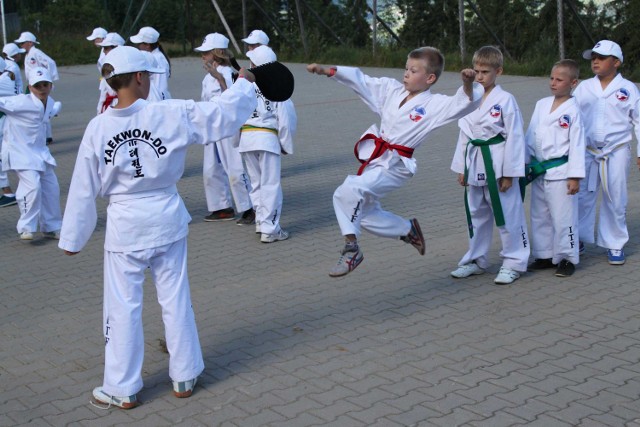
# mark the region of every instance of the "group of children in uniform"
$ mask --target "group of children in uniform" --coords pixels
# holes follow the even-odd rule
[[[47,237],[59,239],[59,247],[72,256],[83,249],[97,224],[96,196],[108,198],[104,275],[105,293],[104,305],[105,369],[103,385],[94,389],[93,400],[126,409],[139,405],[137,394],[142,387],[143,339],[141,312],[145,270],[150,267],[162,308],[174,396],[190,397],[204,366],[189,290],[186,241],[190,217],[175,187],[183,172],[187,147],[200,143],[205,149],[204,175],[209,221],[232,219],[239,213],[238,225],[255,224],[262,242],[268,243],[289,238],[278,222],[281,214],[280,155],[291,153],[297,118],[291,101],[273,102],[261,95],[250,70],[240,69],[234,83],[227,37],[217,33],[208,34],[199,48],[207,74],[202,83],[201,102],[171,100],[166,82],[170,67],[158,43],[159,33],[149,26],[130,38],[141,49],[125,46],[121,36],[98,28],[88,38],[104,49],[97,64],[108,90],[95,118],[88,124],[77,155],[64,218],[60,219],[55,163],[46,145],[46,123],[55,111],[49,95],[54,78],[49,69],[40,67],[27,73],[30,94],[0,98],[0,110],[7,114],[4,134],[12,148],[18,142],[31,150],[27,155],[3,149],[3,168],[18,170],[20,181],[17,193],[20,203],[44,206],[38,219],[26,208],[17,227],[23,239],[40,227]],[[430,92],[444,69],[444,57],[435,47],[416,48],[408,56],[403,81],[367,76],[355,67],[308,65],[309,72],[327,76],[354,90],[371,110],[380,116],[380,125],[370,127],[355,144],[360,167],[356,174],[348,176],[333,194],[334,209],[345,243],[339,261],[328,274],[336,278],[352,272],[364,259],[358,240],[363,229],[380,236],[400,239],[425,255],[425,241],[417,218],[406,219],[383,209],[379,200],[404,184],[417,172],[413,153],[434,130],[457,119],[460,131],[451,168],[465,188],[465,205],[469,228],[469,249],[451,275],[458,278],[484,273],[495,221],[501,237],[503,264],[494,282],[510,284],[526,271],[530,250],[523,201],[526,184],[531,184],[534,269],[556,267],[556,276],[572,275],[583,242],[594,242],[595,191],[604,188],[597,244],[607,248],[610,264],[624,264],[626,189],[632,127],[640,133],[637,87],[616,73],[623,60],[619,45],[605,39],[584,54],[591,62],[595,77],[582,83],[571,97],[578,80],[578,65],[569,59],[555,63],[550,76],[551,97],[538,101],[527,133],[515,98],[495,83],[502,70],[502,56],[498,48],[483,47],[474,54],[473,69],[461,70],[462,86],[453,97]],[[245,40],[252,67],[277,60],[265,33],[256,29]],[[25,192],[23,188],[41,186],[39,192]],[[250,187],[242,166],[244,160],[250,180]]]
[[[488,258],[495,221],[500,236],[502,264],[493,282],[500,285],[513,283],[524,271],[553,268],[557,277],[573,275],[585,242],[593,244],[597,191],[602,188],[602,204],[597,232],[597,244],[607,250],[608,262],[613,265],[625,264],[624,245],[629,239],[626,225],[627,179],[631,154],[630,145],[633,130],[640,142],[640,91],[617,72],[624,59],[619,44],[603,39],[582,55],[590,61],[595,76],[578,85],[579,66],[573,60],[561,60],[553,66],[550,78],[551,95],[537,103],[527,132],[515,98],[495,83],[503,71],[503,55],[496,47],[488,46],[479,49],[473,56],[473,70],[462,70],[463,87],[452,97],[431,94],[430,88],[437,80],[443,67],[443,56],[434,48],[420,48],[409,53],[403,83],[387,78],[372,78],[351,67],[323,67],[314,63],[307,67],[309,72],[328,76],[352,89],[381,120],[379,130],[374,124],[357,142],[355,151],[362,165],[357,175],[350,175],[334,193],[334,209],[346,243],[338,261],[328,274],[333,277],[343,276],[354,270],[364,259],[357,240],[362,228],[380,236],[399,239],[411,244],[424,254],[424,238],[416,218],[408,220],[382,209],[380,201],[388,192],[401,186],[415,173],[414,149],[422,143],[433,129],[457,118],[460,132],[451,167],[458,175],[458,182],[465,187],[465,206],[469,236],[469,248],[451,275],[456,279],[484,273],[489,264]],[[534,234],[530,245],[523,201],[526,187],[531,182],[531,224]],[[535,261],[527,265],[531,252]]]

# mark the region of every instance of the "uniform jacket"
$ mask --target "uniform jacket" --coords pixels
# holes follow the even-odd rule
[[[55,61],[43,52],[34,46],[30,48],[29,52],[25,53],[24,63],[25,75],[28,77],[30,70],[37,67],[42,67],[48,70],[50,72],[53,82],[59,79],[57,68]]]

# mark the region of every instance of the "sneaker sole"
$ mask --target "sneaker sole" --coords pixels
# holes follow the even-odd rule
[[[609,260],[608,263],[611,265],[624,265],[626,261],[627,260],[619,261],[613,261]]]
[[[190,397],[193,393],[193,390],[189,390],[184,392],[179,392],[173,391],[174,396],[177,398],[186,398]]]
[[[12,201],[14,202],[5,203],[7,204],[0,205],[0,208],[16,205],[17,203],[17,201]]]
[[[210,219],[205,217],[204,220],[206,222],[218,222],[235,220],[237,218],[233,217],[226,218]]]
[[[412,244],[412,247],[413,246],[417,249],[421,256],[424,256],[426,251],[426,246],[425,242],[424,237],[417,219],[413,218],[411,222],[412,224],[415,228],[417,232],[418,236],[420,240],[420,244],[418,245]]]
[[[95,394],[92,394],[92,397],[95,402],[104,405],[111,406],[122,409],[127,410],[132,409],[136,407],[141,405],[140,401],[138,399],[134,402],[128,403],[130,402],[124,403],[123,403],[119,405],[113,402],[104,401],[95,396]]]

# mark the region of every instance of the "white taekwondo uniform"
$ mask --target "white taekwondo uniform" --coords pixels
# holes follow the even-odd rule
[[[8,73],[4,72],[0,74],[0,97],[12,96],[17,94],[15,84]],[[2,166],[1,155],[0,158],[0,189],[7,187],[10,187],[10,183],[7,172],[2,170]],[[2,143],[3,135],[3,130],[5,118],[4,112],[0,116],[0,154],[1,152]],[[9,65],[9,60],[5,62]]]
[[[17,225],[17,233],[41,231],[46,232],[59,231],[61,226],[60,193],[58,181],[54,171],[56,163],[46,144],[46,128],[54,107],[54,100],[48,96],[46,107],[32,93],[0,98],[0,111],[6,114],[3,133],[2,154],[2,167],[4,171],[14,170],[19,178],[16,196],[21,215]]]
[[[14,79],[15,90],[14,94],[21,94],[24,89],[20,68],[13,58],[8,56],[5,60],[6,64],[6,70],[11,72],[14,74],[15,80]]]
[[[155,87],[157,92],[160,94],[162,100],[171,99],[171,95],[169,91],[168,80],[170,77],[171,70],[170,69],[170,65],[166,58],[159,48],[155,48],[150,54],[154,57],[158,67],[164,69],[166,73],[155,73],[151,74],[151,85]]]
[[[141,374],[144,350],[141,310],[145,269],[150,266],[162,308],[169,354],[169,376],[178,383],[198,377],[204,366],[190,296],[187,272],[186,239],[190,217],[175,187],[183,173],[188,146],[222,139],[236,133],[255,107],[253,85],[241,78],[235,84],[214,102],[198,103],[192,101],[174,100],[151,102],[140,99],[127,108],[119,109],[110,108],[89,122],[80,146],[71,182],[59,245],[64,250],[78,252],[85,246],[95,227],[97,218],[95,199],[98,195],[108,198],[104,268],[105,294],[104,307],[105,361],[104,392],[113,396],[131,396],[143,387]]]
[[[635,131],[636,139],[640,142],[640,92],[635,84],[625,79],[619,73],[604,91],[597,76],[581,82],[573,93],[580,108],[585,129],[586,148],[585,161],[585,178],[581,183],[579,198],[579,212],[580,241],[594,243],[597,193],[602,185],[603,193],[597,230],[597,246],[609,249],[622,249],[629,238],[626,222],[627,190],[627,180],[631,155],[632,132]]]
[[[24,64],[24,69],[27,79],[31,70],[35,68],[40,67],[47,69],[51,76],[52,82],[58,81],[59,77],[56,62],[50,57],[40,50],[34,45],[25,53]],[[52,135],[51,123],[47,120],[45,125],[46,139],[50,139]],[[53,82],[52,84],[52,91],[53,89]]]
[[[241,156],[237,148],[240,132],[231,137],[218,141],[210,141],[204,146],[203,167],[203,177],[205,194],[208,210],[212,212],[232,207],[235,201],[236,212],[244,212],[252,208],[251,200],[249,194],[250,188],[249,179],[244,169]],[[218,81],[207,73],[202,82],[201,101],[210,101],[221,95],[222,90]],[[218,66],[216,70],[224,76],[227,87],[232,87],[232,69],[227,66]]]
[[[274,102],[266,99],[254,83],[257,107],[251,116],[242,128],[239,144],[239,150],[244,160],[251,183],[251,189],[250,196],[256,216],[256,229],[265,234],[273,234],[279,232],[282,206],[281,169],[281,153],[288,154],[293,154],[293,140],[297,127],[297,117],[293,102],[289,100],[282,102]]]
[[[525,169],[524,158],[526,151],[522,116],[515,99],[512,95],[496,85],[476,110],[458,121],[460,133],[451,168],[454,172],[464,173],[467,166],[467,195],[473,235],[469,240],[469,249],[459,262],[460,266],[474,262],[485,270],[488,266],[487,255],[490,249],[493,234],[494,212],[487,182],[487,173],[480,147],[469,144],[470,139],[487,140],[501,134],[505,141],[488,147],[491,153],[496,182],[502,177],[513,177],[513,186],[504,192],[498,192],[506,225],[498,227],[502,248],[503,267],[522,272],[526,271],[530,252],[525,214],[518,184],[518,177],[524,176]]]
[[[551,109],[555,98],[551,96],[537,101],[525,138],[528,145],[524,163],[530,164],[532,156],[539,162],[568,157],[567,163],[549,169],[531,183],[531,224],[532,256],[537,259],[552,259],[553,264],[557,264],[564,259],[574,264],[579,264],[578,231],[578,195],[568,195],[567,178],[585,178],[585,141],[580,111],[575,98],[569,98],[553,111]]]
[[[404,185],[416,173],[416,162],[414,158],[399,155],[399,150],[412,150],[421,145],[432,131],[472,111],[478,104],[483,92],[479,84],[473,83],[473,102],[460,87],[454,96],[433,94],[428,90],[415,96],[400,106],[408,94],[401,82],[390,78],[374,78],[366,75],[357,68],[339,66],[332,78],[355,91],[369,108],[381,118],[380,131],[375,124],[365,132],[366,140],[359,142],[359,158],[363,161],[370,158],[374,148],[374,138],[378,138],[378,146],[387,146],[383,141],[391,145],[381,156],[371,160],[360,175],[348,175],[344,182],[334,191],[333,204],[342,235],[352,234],[359,236],[362,228],[378,236],[396,238],[407,235],[411,229],[410,221],[383,209],[379,201],[390,192]]]

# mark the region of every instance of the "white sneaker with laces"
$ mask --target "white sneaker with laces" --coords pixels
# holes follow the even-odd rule
[[[173,386],[173,392],[175,397],[180,398],[186,398],[191,396],[197,382],[197,377],[191,380],[182,382],[178,382],[174,381],[172,382]]]
[[[131,396],[123,397],[110,396],[103,391],[101,387],[96,387],[93,391],[93,397],[96,402],[101,404],[108,405],[108,407],[102,409],[107,409],[112,406],[115,406],[122,409],[131,409],[135,407],[140,405],[140,402],[135,394]]]
[[[261,242],[264,243],[273,243],[273,242],[285,240],[289,238],[289,233],[283,229],[279,229],[278,231],[272,234],[262,233],[261,234]]]
[[[482,274],[486,271],[480,267],[474,262],[473,262],[460,266],[455,270],[450,273],[452,277],[457,278],[464,278],[468,277],[472,275],[477,275]]]
[[[33,233],[26,231],[25,231],[20,234],[20,239],[23,240],[33,240]]]
[[[510,284],[520,277],[520,274],[516,271],[505,267],[501,267],[494,281],[494,283],[502,285],[505,284]]]

